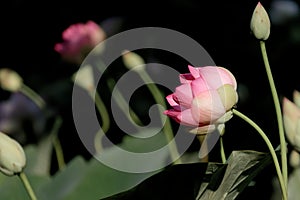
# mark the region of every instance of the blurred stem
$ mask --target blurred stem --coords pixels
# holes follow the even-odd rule
[[[31,199],[32,200],[37,200],[36,196],[32,188],[26,175],[25,172],[22,172],[18,174],[18,175],[22,182],[28,194]]]
[[[62,170],[65,166],[66,165],[65,162],[62,148],[58,135],[58,131],[61,126],[62,122],[62,121],[61,117],[56,117],[52,131],[52,134],[54,134],[53,143],[54,149],[55,151],[58,164],[59,170]]]
[[[97,91],[95,91],[95,100],[94,98],[96,106],[101,116],[102,121],[102,125],[101,127],[104,133],[106,133],[108,130],[110,126],[110,118],[106,107],[102,99]]]
[[[268,78],[273,98],[277,117],[279,134],[280,140],[281,151],[281,155],[282,169],[284,182],[286,187],[287,187],[288,179],[287,157],[287,153],[285,137],[284,133],[283,122],[282,116],[281,107],[277,93],[274,81],[269,63],[265,45],[265,41],[260,41],[260,45],[264,63]]]
[[[135,71],[140,75],[140,76],[145,83],[152,83],[154,84],[147,84],[148,89],[149,89],[153,96],[156,102],[166,108],[166,105],[164,97],[159,89],[153,82],[151,78],[145,70],[146,69],[143,69]],[[165,118],[166,120],[166,122],[164,126],[163,125],[163,130],[167,140],[167,141],[171,142],[174,137],[173,131],[172,128],[170,121],[168,117],[167,118],[163,115],[163,111],[160,111],[160,115],[162,123],[163,122]],[[173,143],[170,143],[168,146],[170,150],[171,156],[174,161],[175,165],[176,164],[182,163],[181,162],[180,158],[175,142],[174,145],[169,145]]]
[[[110,124],[110,118],[106,107],[102,99],[97,91],[96,89],[94,99],[92,94],[90,91],[90,94],[94,100],[95,102],[95,104],[101,116],[102,123],[101,128],[96,134],[94,141],[94,145],[97,153],[100,153],[102,150],[103,149],[100,141],[101,141],[102,136],[109,130]]]
[[[29,87],[23,83],[20,89],[20,93],[21,92],[33,101],[40,109],[44,108],[45,104],[46,104],[44,100],[41,98],[39,94],[38,94],[33,90]]]
[[[112,96],[122,111],[123,111],[130,122],[135,125],[136,124],[140,125],[144,124],[142,122],[137,115],[131,108],[124,98],[120,91],[118,89],[115,85],[115,81],[111,78],[110,78],[107,80],[108,86],[111,92],[114,88],[114,95]],[[127,111],[126,107],[129,107],[129,112]]]
[[[198,134],[197,137],[200,143],[201,147],[201,150],[203,147],[203,151],[204,150],[206,154],[205,156],[200,158],[200,162],[209,162],[209,156],[208,152],[207,141],[204,139],[206,138],[206,134]],[[205,144],[204,142],[205,141]]]
[[[240,112],[234,109],[232,109],[233,114],[234,114],[239,117],[245,121],[255,129],[261,136],[265,142],[269,149],[274,162],[275,167],[282,192],[283,198],[285,200],[287,200],[287,191],[285,186],[283,177],[278,160],[276,153],[270,141],[266,135],[260,127],[254,122],[249,118]]]
[[[220,140],[220,152],[223,165],[225,162],[226,164],[226,159],[227,161],[224,148],[223,140],[223,138],[221,135]]]

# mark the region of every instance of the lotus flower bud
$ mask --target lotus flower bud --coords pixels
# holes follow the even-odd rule
[[[293,102],[288,99],[289,98],[284,97],[283,100],[283,119],[285,131],[285,134],[287,138],[294,148],[298,151],[300,151],[300,108]]]
[[[134,69],[134,68],[139,66],[140,67],[145,65],[145,63],[142,57],[137,54],[136,53],[125,50],[122,55],[123,60],[124,64],[129,70]]]
[[[76,64],[81,64],[89,52],[90,53],[98,44],[106,39],[106,34],[102,28],[98,24],[90,20],[85,23],[79,23],[73,24],[63,31],[62,36],[63,42],[55,44],[54,49],[57,52],[61,55],[62,59],[68,62]],[[97,52],[101,52],[104,50],[101,48],[97,48]],[[103,47],[105,46],[100,46]]]
[[[14,92],[18,91],[21,87],[23,83],[23,81],[21,77],[14,71],[10,69],[6,68],[2,68],[1,70],[0,68],[0,85],[2,89],[12,92]]]
[[[270,34],[270,20],[268,15],[266,11],[260,2],[259,2],[256,7],[253,13],[250,25],[251,30],[257,39],[262,40],[267,40]]]
[[[85,65],[87,66],[82,66],[72,77],[72,79],[75,83],[76,84],[80,86],[90,92],[94,90],[95,89],[94,78],[93,69],[91,65]]]
[[[7,135],[1,132],[0,133],[0,171],[6,175],[8,176],[12,176],[15,174],[22,172],[22,171],[26,164],[26,158],[25,153],[22,147],[18,142]]]
[[[233,115],[231,110],[236,104],[238,100],[238,95],[236,91],[237,87],[237,83],[235,78],[231,72],[223,67],[213,66],[198,67],[188,66],[190,73],[180,74],[179,78],[181,83],[175,90],[176,91],[166,97],[168,102],[173,107],[170,109],[163,112],[165,114],[173,119],[177,122],[189,126],[194,127],[190,132],[200,135],[210,133],[217,129],[222,135],[224,131],[224,124],[231,119]]]

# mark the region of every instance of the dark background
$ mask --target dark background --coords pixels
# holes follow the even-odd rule
[[[269,86],[260,51],[259,43],[250,32],[250,20],[257,1],[220,1],[172,0],[133,1],[33,1],[16,0],[8,2],[0,2],[0,23],[1,27],[0,36],[0,67],[8,67],[17,71],[29,86],[39,92],[48,99],[50,104],[64,117],[65,122],[59,134],[68,160],[77,154],[81,154],[89,158],[89,154],[82,145],[75,131],[72,119],[71,106],[71,85],[60,85],[60,81],[68,77],[76,71],[76,67],[63,62],[53,48],[54,44],[61,41],[61,34],[69,25],[90,20],[100,23],[109,18],[117,17],[123,20],[117,32],[134,28],[146,26],[164,27],[176,30],[191,37],[200,43],[211,56],[217,65],[228,68],[235,76],[239,85],[240,98],[237,108],[258,123],[269,136],[275,147],[279,144],[275,111]],[[300,41],[297,37],[299,34],[299,16],[282,24],[272,24],[270,36],[266,43],[270,63],[280,99],[285,96],[291,98],[294,89],[300,89],[300,81],[298,77]],[[226,150],[228,154],[233,150],[248,149],[263,151],[269,151],[263,141],[254,130],[242,121],[235,117],[226,124],[228,130],[224,138]],[[186,63],[174,59],[171,55],[165,56],[158,54],[156,58],[182,72],[187,72]],[[271,177],[275,174],[272,166],[263,175],[259,176],[258,190],[271,191]],[[268,12],[272,1],[260,1]],[[3,100],[9,97],[9,92],[1,91],[0,93]],[[195,147],[191,147],[193,150],[199,148],[195,142]],[[267,199],[270,194],[265,192],[266,197],[261,199]],[[112,137],[117,143],[121,139]]]

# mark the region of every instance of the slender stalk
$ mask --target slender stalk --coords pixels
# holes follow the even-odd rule
[[[234,109],[232,109],[233,114],[234,114],[239,117],[245,121],[255,129],[261,136],[265,142],[268,147],[274,162],[275,167],[280,185],[282,191],[283,199],[286,200],[287,200],[287,191],[285,186],[283,177],[278,160],[276,153],[270,141],[266,135],[260,127],[254,122],[249,118],[240,112]]]
[[[58,164],[59,171],[60,170],[62,170],[65,166],[66,165],[65,162],[62,147],[60,141],[58,137],[58,130],[60,127],[62,123],[62,121],[61,117],[56,117],[56,118],[52,131],[51,135],[52,134],[54,134],[53,142],[53,146],[55,151]]]
[[[224,148],[223,140],[223,138],[221,135],[220,140],[220,152],[223,165],[225,162],[226,164],[226,159],[227,161]]]
[[[153,96],[156,102],[164,107],[166,107],[166,105],[164,97],[163,98],[162,93],[155,84],[147,84],[148,89],[149,89]],[[167,141],[171,141],[174,137],[172,127],[169,118],[166,118],[166,122],[163,128]],[[170,149],[171,156],[174,161],[175,159],[175,162],[173,163],[177,164],[181,163],[176,145],[168,145],[168,146]],[[138,73],[145,83],[151,83],[153,82],[151,78],[148,74],[144,69],[140,70],[137,70],[137,74]],[[160,114],[161,120],[163,121],[165,117],[163,114],[163,111],[161,111]]]
[[[281,153],[281,163],[284,181],[286,188],[287,186],[288,180],[288,176],[287,157],[287,153],[285,137],[284,132],[283,121],[282,116],[281,107],[277,93],[274,81],[269,63],[265,45],[265,41],[260,41],[260,45],[263,59],[267,74],[272,94],[276,112],[278,124],[279,135],[280,139]]]
[[[205,150],[206,155],[207,156],[205,156],[201,158],[200,157],[200,162],[209,162],[209,156],[208,152],[207,141],[206,142],[205,140],[206,136],[206,134],[198,134],[197,137],[200,143],[201,147],[202,150],[202,147],[204,152]],[[205,141],[205,143],[203,142]]]
[[[107,80],[108,86],[111,91],[114,89],[115,93],[116,94],[112,96],[120,108],[126,115],[126,116],[130,122],[131,121],[134,125],[136,124],[141,125],[143,124],[141,120],[139,118],[137,114],[133,111],[124,98],[122,94],[115,85],[115,81],[111,78]],[[127,112],[126,107],[129,107],[129,113]]]
[[[96,106],[101,116],[102,121],[101,130],[98,130],[98,131],[95,136],[94,141],[94,145],[97,153],[99,153],[101,152],[103,148],[100,142],[103,135],[109,130],[110,124],[110,118],[106,107],[102,99],[97,91],[95,93],[95,98],[91,97],[94,99],[95,103]],[[92,96],[92,93],[89,94]]]
[[[101,116],[102,121],[102,125],[101,127],[104,133],[106,133],[108,130],[110,126],[110,118],[106,107],[102,99],[97,91],[95,93],[95,100],[94,98],[96,106]]]
[[[33,90],[29,87],[26,85],[24,83],[20,89],[20,93],[21,92],[27,96],[29,98],[41,109],[45,106],[46,103],[45,102],[40,96],[39,94],[38,94]]]
[[[19,173],[18,175],[22,182],[28,194],[31,199],[32,200],[37,200],[37,198],[33,190],[27,177],[25,173],[23,172]]]

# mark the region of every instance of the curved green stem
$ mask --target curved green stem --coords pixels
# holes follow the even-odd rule
[[[96,106],[101,116],[102,122],[101,129],[103,130],[99,130],[96,134],[94,142],[95,148],[98,154],[102,150],[102,146],[99,142],[104,134],[109,130],[110,124],[110,118],[106,107],[102,99],[97,91],[95,93],[95,98],[91,97],[94,99],[95,103]],[[92,96],[92,93],[89,94]]]
[[[53,126],[52,133],[50,134],[54,134],[53,142],[53,146],[55,151],[58,164],[59,171],[60,170],[61,170],[66,166],[64,158],[63,151],[60,141],[58,137],[58,130],[60,127],[62,123],[62,118],[58,116],[55,121]]]
[[[101,116],[102,120],[102,125],[101,127],[104,133],[106,133],[108,130],[110,126],[110,118],[106,107],[98,92],[96,90],[95,95],[95,103],[98,110]]]
[[[223,140],[223,138],[221,135],[220,140],[220,150],[222,162],[223,164],[226,163],[226,159],[227,161],[224,148]]]
[[[36,93],[36,92],[26,85],[24,84],[23,83],[20,89],[20,93],[21,92],[33,101],[40,109],[44,108],[45,104],[46,104],[44,100],[42,99],[40,95]]]
[[[111,91],[114,89],[114,95],[112,96],[120,108],[126,115],[126,116],[130,122],[134,125],[136,124],[141,125],[143,124],[141,120],[139,118],[137,114],[131,109],[121,93],[115,85],[115,81],[111,78],[107,80],[107,82],[108,86]],[[126,107],[129,107],[129,113],[126,109]]]
[[[155,84],[147,84],[148,89],[149,89],[153,96],[155,101],[159,104],[160,104],[164,107],[166,107],[166,105],[164,97],[163,98],[162,93]],[[167,141],[171,141],[174,137],[172,127],[169,118],[166,118],[166,122],[163,128],[165,136],[166,136],[167,140]],[[175,160],[175,162],[173,163],[177,164],[181,163],[181,161],[179,157],[177,148],[175,144],[173,145],[167,145],[169,146],[172,159],[173,160]],[[151,78],[145,70],[146,69],[141,69],[143,70],[138,70],[136,71],[140,76],[145,83],[153,83],[153,82]],[[163,116],[163,110],[162,112],[161,110],[160,115],[162,122],[165,118],[164,114]]]
[[[281,150],[281,155],[282,169],[285,185],[287,188],[288,178],[287,157],[287,153],[285,137],[284,132],[283,121],[282,117],[281,106],[279,100],[274,82],[274,81],[269,63],[265,45],[265,41],[260,41],[260,45],[264,63],[269,81],[270,86],[275,106],[278,124],[279,133]]]
[[[19,173],[18,175],[22,182],[28,194],[31,199],[32,200],[37,200],[37,198],[32,188],[26,175],[24,172]]]
[[[234,109],[232,109],[233,114],[234,114],[242,119],[252,126],[261,136],[265,142],[268,147],[274,162],[275,167],[280,185],[282,191],[283,199],[286,200],[287,200],[287,191],[285,186],[283,177],[278,160],[276,153],[270,141],[266,135],[260,127],[254,122],[249,118],[240,112]]]

